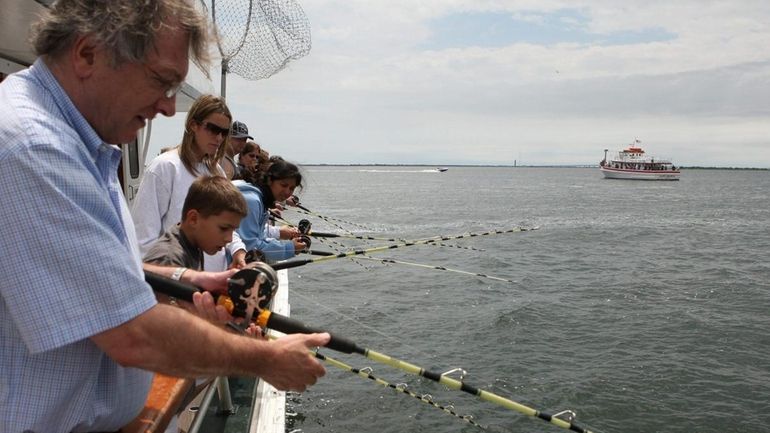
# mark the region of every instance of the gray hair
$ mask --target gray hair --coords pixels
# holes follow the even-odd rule
[[[126,62],[141,62],[145,60],[149,50],[154,47],[158,32],[163,29],[177,27],[187,32],[190,38],[190,52],[192,61],[204,71],[208,70],[209,57],[208,50],[210,31],[206,16],[195,8],[192,0],[60,0],[55,2],[33,27],[31,41],[38,55],[56,58],[71,46],[80,35],[90,34],[110,52],[113,67]]]

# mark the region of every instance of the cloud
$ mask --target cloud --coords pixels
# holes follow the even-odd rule
[[[228,101],[237,118],[244,119],[268,148],[300,162],[453,163],[511,163],[514,158],[541,164],[596,163],[604,147],[620,147],[638,135],[663,155],[675,157],[680,164],[770,166],[769,140],[770,44],[770,3],[758,1],[722,2],[680,1],[497,1],[433,0],[357,1],[317,0],[303,4],[313,27],[313,51],[269,80],[254,82],[228,77]]]

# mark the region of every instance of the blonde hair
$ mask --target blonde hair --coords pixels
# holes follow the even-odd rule
[[[232,121],[232,116],[223,98],[212,95],[203,95],[195,101],[187,114],[184,135],[179,150],[180,159],[189,172],[195,176],[199,175],[195,167],[198,161],[198,157],[196,153],[195,134],[192,128],[192,124],[195,123],[202,125],[205,119],[210,115],[216,113],[222,114]],[[213,158],[209,156],[204,156],[202,161],[207,167],[210,174],[220,174],[219,162],[224,156],[230,133],[228,127],[228,132]]]
[[[197,9],[192,0],[144,0],[140,1],[112,0],[60,0],[53,3],[33,26],[31,42],[39,56],[58,57],[74,43],[80,35],[91,35],[108,50],[113,68],[125,62],[143,62],[151,48],[155,47],[159,32],[164,29],[180,28],[189,34],[191,60],[205,72],[210,61],[208,46],[213,36],[206,16]]]

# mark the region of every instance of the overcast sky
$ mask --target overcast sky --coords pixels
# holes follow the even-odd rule
[[[402,0],[305,0],[301,3],[312,25],[312,49],[309,55],[290,64],[285,70],[267,80],[247,81],[235,75],[228,76],[227,100],[236,119],[246,122],[256,140],[271,152],[300,163],[514,164],[597,164],[606,148],[616,152],[637,138],[650,155],[670,158],[678,165],[770,167],[770,2],[765,0],[591,1],[532,0],[528,1]],[[154,148],[179,143],[184,113],[173,119],[155,122],[153,133]],[[215,72],[214,88],[219,90],[219,77]]]

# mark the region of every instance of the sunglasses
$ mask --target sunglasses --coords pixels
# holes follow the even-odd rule
[[[222,128],[212,123],[209,122],[205,122],[201,124],[204,128],[214,136],[221,135],[223,138],[226,137],[229,132],[229,128]]]

